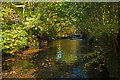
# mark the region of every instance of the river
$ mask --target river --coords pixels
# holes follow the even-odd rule
[[[4,56],[3,59],[3,65],[2,70],[3,78],[88,78],[89,76],[89,74],[86,74],[85,70],[84,72],[84,64],[79,63],[79,57],[80,57],[89,53],[92,49],[91,47],[87,45],[86,41],[82,40],[66,40],[62,39],[64,40],[55,40],[50,42],[46,44],[47,43],[40,45],[42,46],[37,46],[33,48],[28,48],[30,49],[22,51],[18,54],[20,55],[10,56]],[[93,74],[95,73],[90,72]],[[76,63],[77,61],[77,65]]]

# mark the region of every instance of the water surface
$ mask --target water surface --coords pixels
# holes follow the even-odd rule
[[[78,62],[79,56],[80,58],[83,54],[84,55],[88,54],[91,49],[90,48],[87,44],[86,41],[82,40],[55,40],[51,42],[50,42],[47,44],[42,45],[38,47],[32,48],[29,49],[21,52],[21,55],[12,57],[4,57],[3,60],[3,77],[10,78],[87,78],[87,76],[83,70],[83,66],[84,67],[81,63],[78,63],[77,65],[74,63]]]

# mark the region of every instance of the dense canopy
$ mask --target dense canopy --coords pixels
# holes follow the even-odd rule
[[[2,53],[6,55],[7,54],[11,54],[13,55],[18,52],[23,48],[27,46],[30,46],[41,45],[41,41],[48,41],[57,39],[61,39],[61,37],[68,37],[69,35],[78,33],[83,35],[83,39],[87,41],[88,45],[89,45],[93,48],[93,52],[89,53],[90,54],[82,58],[84,59],[80,59],[81,61],[85,62],[85,66],[88,66],[93,63],[99,63],[102,61],[108,63],[109,66],[106,66],[112,71],[112,68],[114,71],[110,74],[119,74],[115,72],[117,72],[119,68],[118,60],[120,59],[120,26],[119,24],[120,20],[120,16],[119,11],[120,7],[118,2],[2,2],[2,7],[0,15],[1,16],[2,24],[2,41],[1,39],[2,45]],[[66,51],[66,55],[64,55],[65,59],[61,59],[67,63],[74,62],[75,62],[74,59],[77,59],[76,54],[72,55],[72,52],[68,53]],[[76,50],[76,43],[75,45],[71,43],[74,46],[70,46],[71,50],[73,49],[73,51]],[[67,57],[68,55],[69,54],[71,54],[72,58],[71,60],[71,57]],[[104,59],[104,55],[105,56],[107,55],[108,58]],[[68,48],[64,47],[63,45],[63,50]],[[86,62],[86,59],[86,58],[90,60]],[[25,61],[26,63],[27,65],[27,61]],[[103,65],[105,64],[101,64],[99,65]],[[110,66],[112,65],[113,67]]]
[[[18,48],[23,47],[32,43],[34,44],[34,42],[47,39],[55,39],[59,37],[63,37],[69,34],[80,33],[87,36],[89,40],[94,37],[96,39],[101,43],[105,41],[106,37],[111,40],[112,39],[114,46],[114,47],[118,47],[119,42],[118,41],[119,32],[120,28],[118,24],[119,20],[119,16],[118,12],[119,6],[117,2],[111,3],[106,2],[106,3],[99,2],[95,3],[91,2],[3,2],[2,5],[2,31],[2,39],[3,45],[2,47],[3,53],[12,53],[16,51],[17,51]]]

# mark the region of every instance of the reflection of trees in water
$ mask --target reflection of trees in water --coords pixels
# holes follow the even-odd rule
[[[35,60],[34,63],[35,61],[35,68],[37,69],[36,72],[33,73],[33,75],[37,78],[54,78],[58,76],[56,75],[58,71],[59,68],[60,67],[55,64],[56,57],[57,47],[56,46],[52,46],[50,45],[55,45],[53,43],[49,45],[51,46],[51,47],[45,51],[41,52],[42,54],[43,55],[38,55]]]
[[[61,40],[59,41],[60,40],[52,42],[49,44],[51,47],[49,49],[42,53],[47,54],[45,55],[44,56],[40,61],[37,59],[35,60],[38,60],[36,64],[36,66],[37,68],[38,66],[38,70],[34,73],[35,77],[40,78],[38,77],[42,78],[40,77],[45,78],[56,78],[54,77],[58,78],[62,75],[69,71],[74,67],[76,66],[71,66],[67,64],[73,63],[75,62],[77,57],[76,56],[76,51],[77,43],[74,41]],[[61,55],[61,63],[57,63],[55,62],[57,57],[57,51],[59,55],[60,53]],[[47,66],[45,67],[44,65],[46,64],[40,65],[42,66],[38,65],[37,64],[39,63],[45,63],[46,58],[48,61],[46,62]],[[73,65],[75,64],[70,64]],[[40,56],[39,58],[41,58]],[[48,64],[49,63],[51,64]]]
[[[69,64],[72,63],[74,63],[76,60],[78,55],[79,57],[80,55],[81,54],[87,54],[88,53],[87,48],[87,47],[83,41],[73,40],[60,40],[60,46],[62,54],[62,61],[64,61]]]
[[[31,74],[28,75],[32,75],[37,78],[58,78],[62,75],[65,74],[65,76],[68,72],[69,71],[73,69],[71,68],[73,68],[77,65],[72,64],[77,60],[76,51],[78,46],[80,46],[77,44],[79,43],[73,40],[60,40],[60,44],[58,41],[54,41],[52,42],[47,46],[51,47],[43,51],[37,52],[33,55],[30,55],[33,57],[28,57],[25,59],[21,60],[16,64],[13,66],[21,67],[19,66],[23,67],[23,72],[25,72],[24,70],[28,69],[28,73],[30,69],[30,72],[33,68],[34,69],[36,70]],[[61,59],[62,63],[56,63],[57,51],[59,51],[57,52],[61,51]],[[38,56],[35,56],[36,55]],[[70,64],[72,65],[69,65]]]
[[[61,40],[60,42],[60,46],[62,54],[62,56],[61,61],[65,61],[68,65],[69,64],[73,62],[73,64],[76,59],[76,53],[75,55],[76,51],[76,42],[68,40]]]

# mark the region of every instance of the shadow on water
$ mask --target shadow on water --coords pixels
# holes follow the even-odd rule
[[[3,68],[3,77],[6,78],[8,77],[13,78],[48,78],[86,78],[90,77],[94,78],[95,77],[94,75],[97,71],[92,70],[93,67],[90,67],[90,68],[87,75],[83,70],[84,68],[84,64],[81,63],[79,57],[81,57],[82,54],[85,55],[89,53],[92,49],[87,45],[85,41],[79,40],[56,40],[49,43],[48,43],[47,47],[50,47],[45,49],[44,48],[47,46],[42,47],[45,50],[41,50],[41,48],[39,47],[36,49],[31,49],[27,51],[26,50],[27,56],[21,55],[20,57],[20,55],[13,58],[4,57]],[[101,74],[98,74],[97,77],[101,75],[102,76]],[[31,54],[29,53],[32,52]]]
[[[83,66],[81,65],[76,64],[78,65],[73,64],[77,61],[77,59],[80,55],[78,54],[82,53],[85,54],[89,53],[86,51],[89,50],[85,47],[88,46],[81,43],[78,43],[81,41],[71,40],[57,40],[59,41],[54,41],[47,45],[50,47],[50,48],[40,53],[43,53],[43,55],[39,55],[39,52],[35,54],[38,54],[38,56],[35,57],[34,60],[35,63],[33,64],[37,64],[35,66],[37,69],[37,71],[33,73],[34,76],[38,78],[86,78],[86,76],[82,70]],[[80,45],[82,46],[79,46]],[[85,50],[82,50],[83,49]]]

